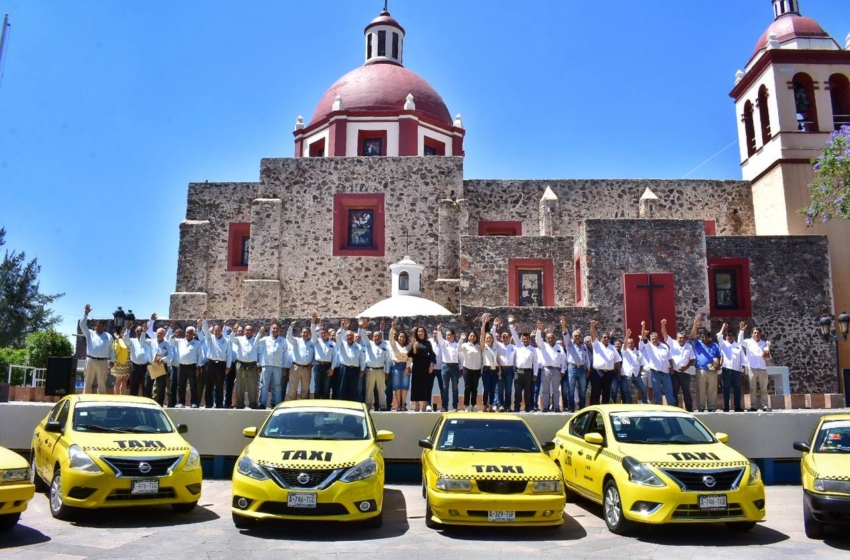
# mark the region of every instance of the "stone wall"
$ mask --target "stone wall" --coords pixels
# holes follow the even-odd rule
[[[695,314],[708,306],[707,275],[705,265],[706,252],[703,222],[694,220],[586,220],[582,225],[578,249],[582,251],[583,283],[587,297],[585,304],[599,307],[601,314],[600,321],[606,320],[599,325],[607,330],[613,328],[622,333],[624,317],[624,300],[623,275],[627,273],[672,273],[674,277],[676,320],[678,330],[686,330],[692,325]],[[671,324],[667,331],[672,334],[677,330]]]
[[[639,199],[648,186],[660,199],[654,203],[653,219],[676,219],[716,220],[716,235],[755,235],[754,215],[749,182],[738,181],[682,180],[609,180],[589,179],[583,180],[464,180],[465,197],[468,201],[470,235],[476,234],[478,221],[523,221],[523,235],[537,235],[540,230],[540,201],[548,185],[558,198],[557,210],[558,214],[557,235],[576,236],[580,221],[593,219],[638,218]]]
[[[816,323],[821,312],[833,313],[827,237],[808,236],[706,237],[707,258],[749,258],[752,317],[711,317],[711,326],[715,333],[725,321],[737,331],[739,321],[746,320],[751,328],[757,326],[762,329],[764,338],[770,340],[775,364],[790,367],[792,392],[837,392],[835,353],[834,343],[824,342],[816,333]]]
[[[574,242],[572,237],[495,237],[463,236],[460,243],[460,267],[461,289],[460,301],[464,309],[468,306],[508,306],[509,259],[549,259],[553,260],[554,274],[555,307],[572,305],[575,300],[575,283],[573,258]]]

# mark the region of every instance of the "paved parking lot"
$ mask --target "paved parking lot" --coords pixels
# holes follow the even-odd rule
[[[565,524],[556,531],[544,529],[467,528],[433,531],[424,527],[424,505],[418,485],[391,485],[386,488],[384,526],[379,530],[325,523],[268,523],[250,531],[239,531],[233,526],[229,509],[230,481],[206,481],[199,507],[192,514],[177,516],[168,507],[86,512],[73,522],[59,522],[50,517],[46,496],[36,495],[17,528],[0,536],[0,558],[71,560],[81,559],[160,558],[171,560],[217,558],[263,559],[272,558],[363,560],[370,559],[408,560],[445,557],[486,559],[497,558],[525,558],[540,552],[560,558],[710,558],[766,558],[847,557],[850,550],[850,532],[832,528],[825,541],[808,540],[803,533],[801,513],[802,490],[798,487],[768,487],[768,520],[746,535],[729,534],[722,525],[646,528],[627,538],[608,533],[599,507],[585,502],[567,503]]]

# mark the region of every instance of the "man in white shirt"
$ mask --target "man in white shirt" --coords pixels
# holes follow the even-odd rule
[[[501,372],[497,384],[495,402],[495,406],[499,412],[504,412],[511,409],[512,396],[515,376],[516,347],[511,341],[511,334],[507,331],[497,334],[497,329],[501,329],[503,325],[501,319],[496,318],[491,329],[491,333],[494,338],[494,346],[497,353],[497,357]]]
[[[560,412],[561,392],[561,379],[562,373],[565,368],[564,362],[565,358],[562,348],[556,344],[555,333],[548,331],[544,340],[543,334],[545,326],[542,321],[538,320],[535,340],[542,357],[542,363],[538,369],[542,379],[540,393],[542,397],[542,410],[547,413],[550,409],[550,393],[552,401],[551,405],[555,412]]]
[[[439,351],[437,340],[437,329],[432,330],[432,336],[428,340],[434,350],[436,361],[433,370],[433,376],[437,382],[439,393],[442,400],[443,390],[442,365],[442,352]],[[392,397],[391,394],[388,398],[388,402],[392,403]],[[426,411],[430,412],[430,404],[426,409]],[[432,393],[433,391],[433,385],[432,387]]]
[[[621,387],[623,402],[630,405],[632,401],[630,387],[633,385],[638,391],[639,398],[643,404],[648,404],[646,387],[642,378],[641,370],[647,363],[642,353],[636,348],[631,329],[627,329],[626,334],[625,347],[622,348],[621,357],[622,355],[621,373],[622,379],[625,380]]]
[[[460,368],[458,350],[458,343],[456,339],[456,335],[454,329],[447,329],[444,339],[441,326],[438,326],[435,335],[437,345],[434,349],[436,354],[439,355],[442,361],[441,378],[442,376],[441,411],[447,412],[449,404],[449,388],[451,385],[451,411],[457,411],[459,393],[458,389]]]
[[[153,331],[156,313],[148,324],[148,330],[141,335],[142,342],[148,347],[150,363],[155,365],[164,367],[165,373],[153,379],[148,371],[145,377],[145,395],[153,399],[161,406],[165,406],[167,389],[170,379],[169,371],[172,364],[172,356],[175,350],[165,339],[166,332],[163,327]]]
[[[752,330],[752,338],[744,339],[747,326],[746,321],[741,321],[738,337],[738,343],[744,348],[745,354],[744,362],[747,367],[750,390],[750,411],[755,411],[760,408],[766,411],[770,410],[768,402],[768,382],[767,367],[765,359],[770,359],[770,342],[761,339],[761,330],[757,327]]]
[[[92,309],[90,305],[86,303],[84,315],[79,322],[79,328],[86,339],[86,344],[85,393],[92,393],[94,382],[97,381],[97,394],[107,394],[106,384],[109,372],[115,361],[115,356],[112,336],[104,331],[104,324],[102,320],[97,320],[94,333],[87,326],[88,316]]]
[[[643,354],[651,373],[654,403],[659,405],[663,404],[662,398],[666,399],[666,403],[671,406],[677,406],[673,391],[672,378],[670,374],[671,363],[670,356],[670,350],[667,345],[661,342],[657,332],[649,333],[646,329],[645,322],[641,321],[641,340],[639,344],[639,349]]]
[[[728,330],[729,325],[724,323],[720,331],[717,335],[717,339],[722,355],[722,363],[721,376],[723,388],[724,412],[730,412],[730,392],[734,389],[734,412],[743,412],[742,401],[742,384],[741,379],[744,354],[743,347],[737,342],[735,333]]]
[[[203,313],[203,320],[201,324],[201,332],[203,333],[206,347],[206,360],[204,368],[204,399],[206,408],[223,408],[225,379],[231,368],[232,362],[232,345],[228,337],[224,336],[222,326],[216,324],[211,330],[208,321],[209,313],[207,309]]]
[[[258,342],[258,360],[261,371],[259,383],[259,409],[266,408],[269,395],[271,395],[271,409],[283,401],[283,389],[288,384],[289,371],[286,363],[289,352],[289,345],[285,337],[281,333],[277,318],[273,318],[269,336],[262,337]]]
[[[677,402],[679,390],[681,388],[685,407],[688,412],[693,412],[693,402],[690,389],[691,381],[691,374],[687,371],[695,364],[695,354],[692,346],[687,340],[685,333],[681,332],[677,333],[677,339],[673,340],[668,334],[666,328],[667,319],[661,319],[662,331],[662,335],[670,350],[670,360],[673,373],[671,374],[672,378],[674,402]]]
[[[130,376],[130,395],[138,396],[141,390],[144,395],[150,399],[151,395],[145,392],[145,378],[147,371],[147,367],[151,359],[148,350],[148,346],[145,342],[144,337],[144,330],[141,324],[134,327],[131,323],[125,328],[123,336],[124,341],[130,352],[131,371]],[[130,335],[131,328],[136,336],[131,339]]]
[[[392,365],[391,353],[387,344],[383,339],[382,331],[384,324],[382,323],[379,330],[373,331],[371,341],[366,330],[369,324],[369,319],[361,318],[359,331],[362,349],[365,361],[365,387],[364,392],[365,402],[369,410],[373,409],[376,391],[378,395],[379,410],[387,411],[386,384]]]
[[[185,330],[185,335],[180,338],[180,329],[176,329],[177,323],[172,320],[172,326],[166,334],[165,340],[177,350],[176,364],[178,368],[177,397],[176,408],[183,408],[185,404],[185,395],[188,382],[192,408],[198,408],[199,398],[197,379],[201,372],[199,364],[202,358],[201,345],[195,336],[195,328],[189,325]]]
[[[349,329],[350,319],[342,319],[341,324],[342,328],[336,332],[336,358],[339,364],[339,399],[359,402],[363,402],[363,397],[360,387],[360,378],[365,377],[365,359],[364,354],[359,344],[355,342],[355,333]]]
[[[524,400],[525,412],[532,412],[535,407],[533,395],[535,382],[537,378],[538,363],[537,358],[537,349],[531,346],[531,339],[529,333],[523,333],[521,337],[517,332],[514,323],[514,318],[511,314],[508,318],[508,324],[516,350],[514,396],[514,412],[520,412],[520,405]]]
[[[299,394],[299,399],[306,399],[310,392],[311,376],[314,387],[313,393],[315,397],[319,399],[338,398],[340,387],[341,379],[338,375],[337,362],[337,347],[332,339],[336,333],[333,329],[327,329],[320,323],[317,312],[313,311],[312,316],[311,328],[314,356],[312,368],[306,377],[300,376],[301,390]],[[290,400],[294,400],[299,378],[292,378],[290,382]]]
[[[231,337],[233,354],[237,369],[235,389],[236,397],[235,408],[240,409],[247,407],[253,409],[258,407],[258,392],[259,374],[262,368],[258,364],[258,350],[253,325],[245,325],[243,331],[244,335]],[[248,403],[245,402],[245,395],[246,391],[248,395]]]
[[[609,404],[612,383],[622,360],[614,345],[610,343],[610,335],[606,332],[598,339],[597,334],[597,321],[593,319],[590,323],[590,334],[593,347],[593,363],[596,375],[591,376],[591,390],[590,405]]]

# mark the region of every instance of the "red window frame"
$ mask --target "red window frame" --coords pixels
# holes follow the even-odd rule
[[[436,156],[445,156],[445,152],[446,148],[445,143],[430,137],[426,135],[424,138],[423,156],[425,155],[424,151],[424,147],[430,147],[436,150]]]
[[[716,236],[716,220],[703,220],[704,226],[705,236]]]
[[[244,237],[250,237],[250,223],[241,222],[239,223],[230,223],[229,227],[228,236],[227,271],[248,271],[248,266],[241,265],[241,251]]]
[[[522,221],[478,221],[478,236],[522,236]]]
[[[574,262],[575,278],[575,304],[578,306],[584,306],[583,297],[582,268],[581,265],[581,254],[575,256]]]
[[[554,267],[552,259],[509,259],[508,264],[508,291],[509,305],[514,306],[518,306],[520,293],[518,282],[518,274],[519,270],[542,270],[543,284],[543,307],[554,307]]]
[[[381,156],[387,156],[387,130],[364,130],[360,129],[358,133],[357,156],[363,156],[367,155],[363,151],[363,144],[364,140],[377,138],[382,139]]]
[[[338,193],[334,195],[333,210],[333,256],[364,256],[383,257],[385,253],[385,199],[383,193]],[[348,247],[349,210],[374,210],[373,244],[372,248],[364,247]]]
[[[326,148],[326,143],[324,138],[309,144],[309,157],[323,157],[327,153]],[[321,154],[319,153],[321,150]]]
[[[748,317],[752,315],[752,309],[750,287],[750,281],[749,258],[712,258],[707,260],[708,268],[708,277],[710,312],[711,316],[730,317]],[[719,309],[717,305],[716,290],[714,272],[719,269],[729,269],[735,271],[736,290],[739,304],[737,309]]]

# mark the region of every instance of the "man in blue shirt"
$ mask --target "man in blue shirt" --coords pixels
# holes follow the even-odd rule
[[[721,362],[721,351],[717,343],[712,340],[710,330],[705,329],[698,338],[698,329],[702,319],[701,314],[698,314],[695,319],[692,330],[693,349],[695,354],[696,382],[696,393],[697,409],[701,412],[705,410],[711,412],[715,411],[717,396],[717,378]]]

